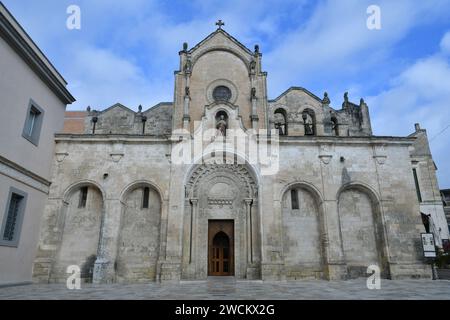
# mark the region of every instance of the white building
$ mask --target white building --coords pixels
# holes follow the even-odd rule
[[[74,99],[66,88],[67,83],[0,1],[0,171],[0,284],[22,283],[31,281],[32,263],[36,253],[40,221],[48,195],[51,178],[51,170],[54,154],[54,134],[62,130],[66,105],[72,103]]]

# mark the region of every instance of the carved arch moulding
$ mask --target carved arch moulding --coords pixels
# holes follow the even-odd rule
[[[198,198],[198,193],[201,183],[212,176],[224,176],[233,177],[244,187],[245,197],[248,198],[256,198],[257,194],[257,185],[254,178],[245,165],[241,164],[205,164],[203,165],[197,165],[190,176],[190,177],[186,184],[186,192],[185,196],[188,198]]]

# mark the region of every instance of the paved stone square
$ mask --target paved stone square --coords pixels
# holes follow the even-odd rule
[[[177,300],[186,299],[202,300],[243,299],[251,300],[256,299],[296,299],[300,300],[309,299],[372,299],[381,300],[404,299],[442,299],[446,300],[450,299],[450,281],[442,280],[406,280],[400,281],[382,280],[380,290],[368,290],[366,284],[366,279],[343,281],[306,281],[284,282],[238,281],[233,278],[225,279],[212,278],[205,281],[183,281],[179,283],[158,283],[123,285],[117,284],[102,285],[82,284],[81,290],[68,290],[64,284],[38,284],[0,288],[0,300],[26,299],[67,300],[67,299],[82,300],[100,299],[104,300],[117,299],[173,299]]]

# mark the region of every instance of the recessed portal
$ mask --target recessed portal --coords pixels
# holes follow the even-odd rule
[[[234,275],[234,220],[209,220],[208,227],[208,275],[213,276],[230,276]]]

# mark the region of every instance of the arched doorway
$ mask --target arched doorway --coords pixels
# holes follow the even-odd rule
[[[209,233],[208,275],[211,276],[230,276],[234,275],[234,224],[233,220],[209,220]]]
[[[213,253],[212,248],[214,238],[219,231],[223,231],[230,239],[230,264],[228,273],[239,279],[260,279],[261,247],[260,234],[260,222],[256,179],[245,164],[204,164],[194,167],[186,183],[185,198],[185,210],[183,236],[182,279],[206,279],[211,273]],[[218,221],[222,221],[223,229],[213,226]],[[224,259],[217,255],[215,259]]]

